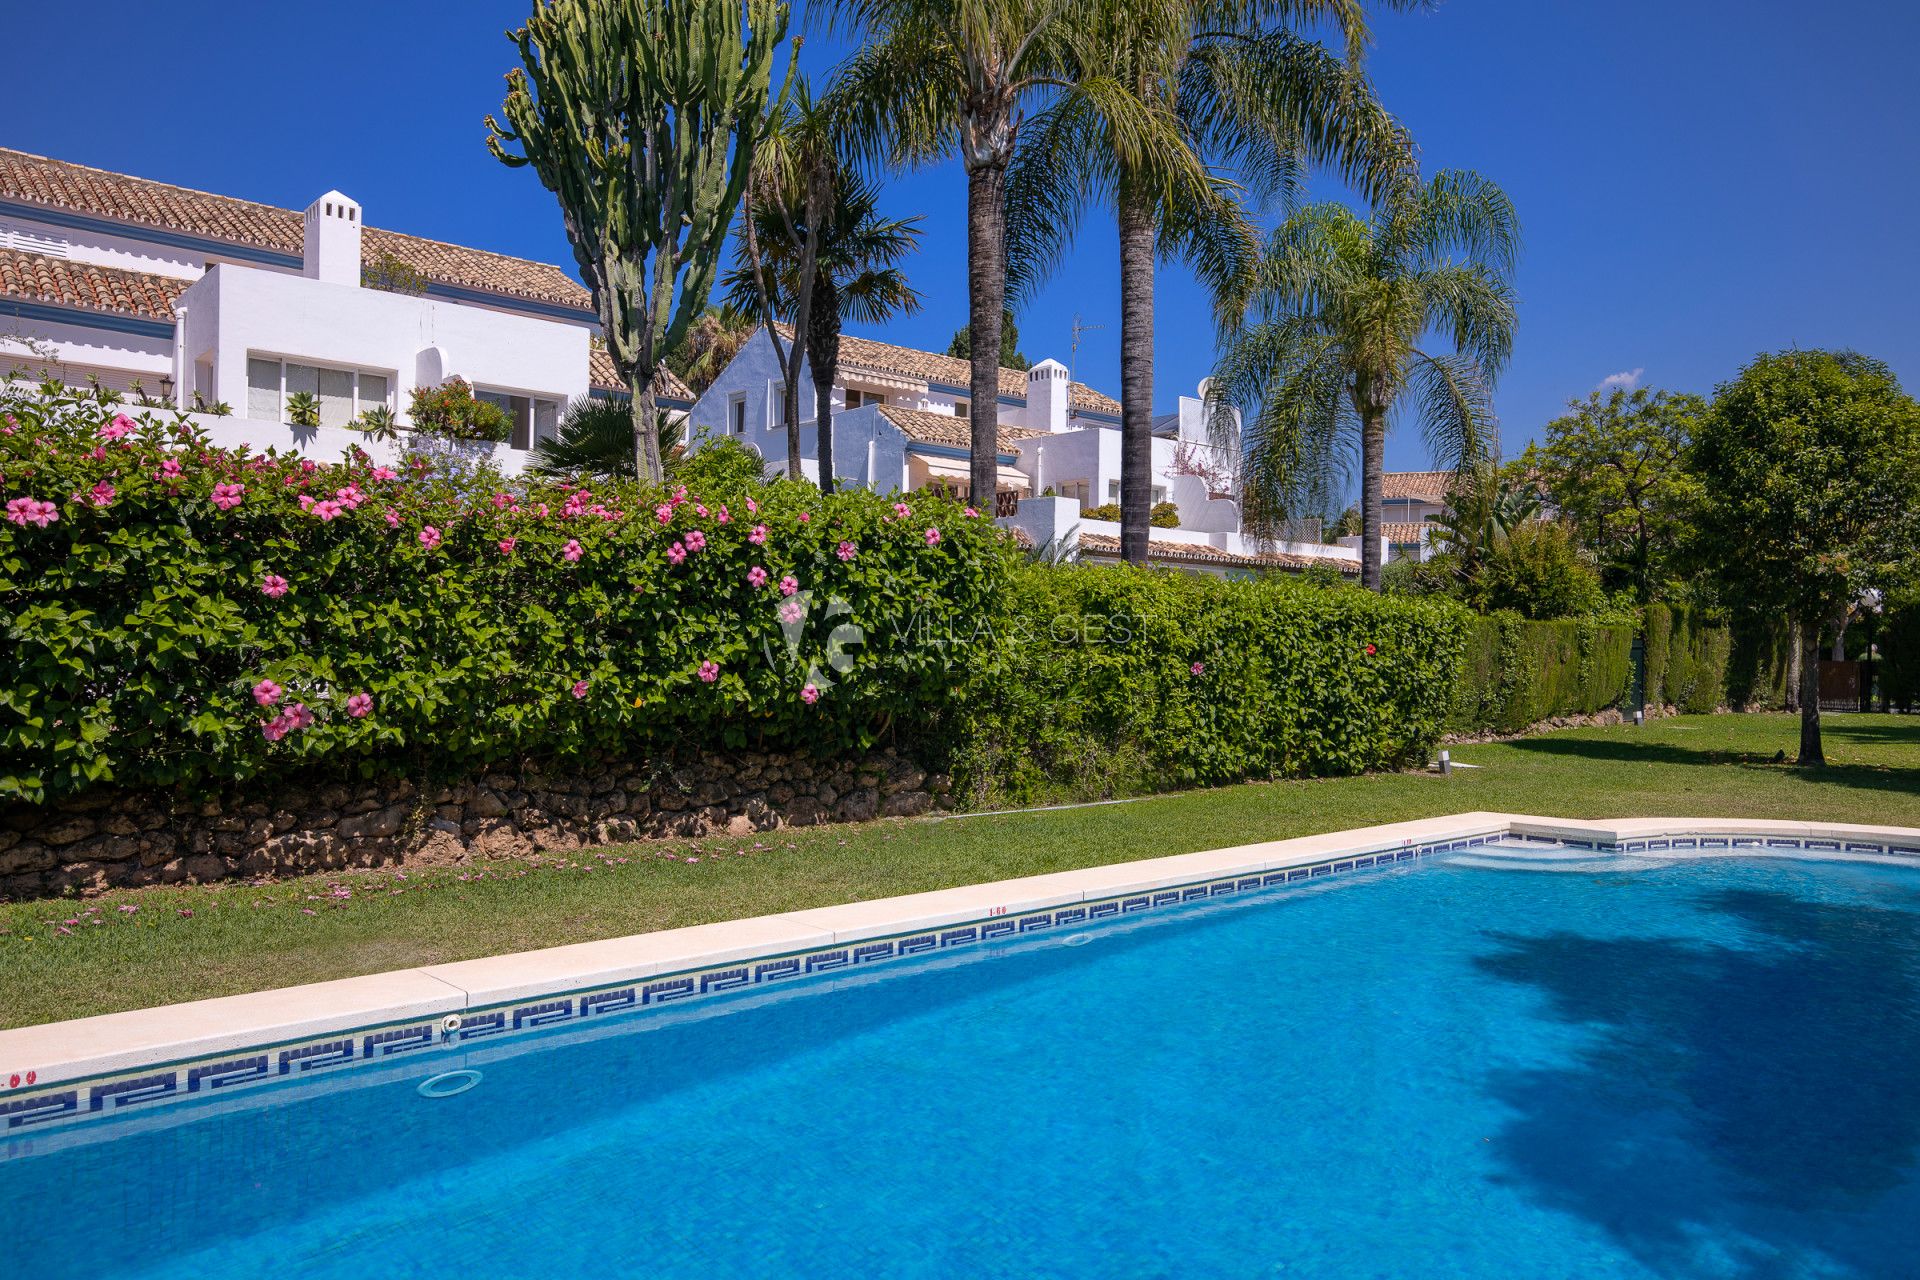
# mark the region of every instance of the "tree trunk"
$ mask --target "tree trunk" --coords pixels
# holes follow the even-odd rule
[[[1803,659],[1802,627],[1797,621],[1790,625],[1788,641],[1787,672],[1784,688],[1785,710],[1798,711],[1801,706],[1801,694]]]
[[[1825,762],[1822,743],[1819,697],[1820,627],[1817,623],[1802,623],[1800,630],[1801,656],[1799,685],[1801,728],[1798,763],[1803,766],[1823,766]]]
[[[816,273],[813,305],[807,338],[809,364],[816,392],[816,426],[819,485],[822,494],[834,491],[831,390],[836,380],[840,331],[838,289],[828,272],[823,270]]]
[[[982,164],[968,171],[968,258],[970,361],[970,502],[990,518],[994,512],[997,488],[999,360],[1006,282],[1005,165]]]
[[[642,480],[657,484],[664,482],[663,460],[660,452],[656,402],[650,373],[641,382],[639,370],[634,373],[635,386],[630,402],[635,446],[636,474]]]
[[[1385,410],[1361,402],[1360,406],[1362,446],[1361,547],[1361,583],[1367,590],[1380,591],[1382,576],[1382,556],[1381,545],[1383,505],[1384,444],[1386,431]]]
[[[1121,366],[1122,412],[1120,457],[1121,557],[1130,563],[1147,564],[1150,538],[1154,328],[1155,231],[1152,204],[1139,194],[1137,186],[1123,181],[1118,202],[1121,298]]]

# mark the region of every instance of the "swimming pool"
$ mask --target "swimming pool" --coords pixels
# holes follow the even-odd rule
[[[0,1166],[0,1254],[10,1275],[200,1277],[416,1275],[887,1276],[1871,1276],[1912,1274],[1920,1248],[1920,870],[1898,866],[1519,846],[1473,849],[967,948],[481,1049],[442,1049],[423,1059],[206,1105],[196,1100],[55,1135],[8,1139]],[[452,1066],[480,1071],[479,1086],[447,1098],[421,1097],[421,1080]]]

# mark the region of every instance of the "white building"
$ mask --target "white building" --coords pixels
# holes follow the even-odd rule
[[[1072,558],[1118,559],[1119,523],[1090,517],[1086,512],[1120,501],[1120,403],[1070,378],[1066,366],[1049,358],[1026,370],[1000,369],[997,517],[1032,544]],[[832,390],[835,480],[889,494],[939,486],[966,497],[970,489],[970,368],[965,360],[865,338],[842,337],[837,381]],[[1181,397],[1177,410],[1154,421],[1150,498],[1177,507],[1179,527],[1152,529],[1149,551],[1154,561],[1219,572],[1269,568],[1299,569],[1323,559],[1343,573],[1358,573],[1358,549],[1256,541],[1241,534],[1239,506],[1230,490],[1233,468],[1209,439],[1201,396]],[[771,336],[760,329],[694,404],[687,421],[690,445],[731,437],[761,455],[770,472],[786,468],[787,444],[782,418],[783,383]],[[818,480],[818,441],[810,366],[800,355],[802,474]]]
[[[555,266],[368,227],[359,204],[336,190],[321,195],[301,213],[0,148],[0,373],[102,385],[188,408],[225,405],[231,416],[200,418],[219,442],[291,448],[330,458],[359,436],[344,429],[369,407],[384,406],[406,425],[410,391],[460,377],[508,413],[512,436],[493,453],[503,468],[516,471],[532,442],[552,434],[560,409],[574,396],[623,392],[610,360],[593,342],[598,323],[586,290]],[[287,398],[302,391],[318,398],[321,429],[286,427]],[[692,393],[669,375],[660,387],[669,408],[690,406]]]

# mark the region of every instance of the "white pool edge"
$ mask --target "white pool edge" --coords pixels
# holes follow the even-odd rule
[[[1915,862],[1920,859],[1847,851],[1848,844],[1908,845],[1920,854],[1920,829],[1851,824],[1688,818],[1587,821],[1489,812],[1468,813],[1032,876],[884,899],[823,907],[0,1031],[0,1116],[9,1100],[57,1086],[405,1023],[431,1024],[444,1018],[661,977],[771,961],[825,948],[964,926],[989,926],[1003,918],[1354,857],[1484,837],[1524,835],[1610,844],[1701,836],[1833,841],[1834,849],[1665,849],[1667,856],[1767,855]],[[108,1109],[137,1097],[122,1079]],[[197,1079],[175,1085],[169,1073],[169,1097],[198,1088]],[[537,1011],[524,1025],[540,1026]]]

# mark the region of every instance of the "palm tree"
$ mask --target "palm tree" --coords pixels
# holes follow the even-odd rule
[[[1007,175],[1027,109],[1046,95],[1066,91],[1063,42],[1072,8],[1065,0],[827,0],[828,19],[865,39],[842,71],[838,90],[846,102],[850,139],[863,153],[901,167],[957,154],[967,177],[971,432],[970,483],[975,502],[989,502],[996,490],[1000,334],[1007,289]],[[1148,106],[1109,87],[1086,89],[1100,94],[1129,159],[1141,161],[1157,151],[1173,156],[1178,132]]]
[[[831,492],[833,483],[831,394],[837,375],[842,322],[878,324],[896,315],[918,312],[922,301],[896,264],[918,246],[920,217],[885,219],[878,211],[878,192],[872,183],[847,166],[837,166],[829,198],[819,206],[818,222],[809,222],[805,195],[796,189],[756,202],[751,209],[753,223],[737,232],[736,263],[721,280],[729,306],[764,322],[798,323],[801,256],[808,241],[813,243],[812,295],[803,343],[816,397],[816,428],[821,490]],[[760,256],[757,265],[749,248],[749,238]]]
[[[1285,511],[1303,502],[1321,510],[1350,453],[1349,430],[1357,428],[1361,469],[1362,583],[1375,591],[1380,586],[1383,453],[1388,422],[1408,391],[1435,460],[1456,469],[1493,454],[1496,432],[1489,387],[1509,357],[1517,321],[1510,279],[1518,245],[1518,222],[1510,200],[1495,184],[1476,173],[1444,170],[1424,185],[1411,180],[1394,190],[1369,219],[1337,204],[1311,205],[1288,218],[1273,234],[1249,295],[1236,306],[1213,392],[1244,415],[1247,479],[1264,511]],[[1453,352],[1428,352],[1420,343],[1435,331],[1451,338]]]
[[[1034,288],[1060,258],[1088,204],[1107,203],[1118,217],[1121,279],[1121,549],[1124,559],[1146,562],[1150,518],[1155,270],[1158,257],[1184,258],[1221,298],[1241,287],[1257,256],[1257,236],[1232,188],[1208,167],[1231,169],[1259,199],[1292,202],[1307,164],[1331,164],[1369,199],[1385,193],[1411,169],[1411,148],[1403,131],[1382,108],[1357,66],[1367,38],[1362,15],[1351,0],[1282,0],[1264,5],[1224,4],[1216,0],[1096,0],[1078,6],[1062,42],[1062,74],[1072,85],[1029,124],[1009,178],[1012,276],[1018,289]],[[1177,130],[1173,148],[1134,149],[1125,134],[1141,111],[1172,118]],[[1289,25],[1330,26],[1345,40],[1345,59]]]
[[[669,366],[697,395],[707,389],[751,337],[756,324],[751,318],[730,308],[710,305],[689,327],[684,343],[669,360]]]
[[[534,474],[552,477],[594,476],[609,477],[634,477],[636,463],[630,402],[625,396],[605,397],[585,396],[570,401],[559,418],[555,438],[536,441],[525,469]],[[665,411],[655,411],[659,454],[665,461],[679,441],[680,424]]]
[[[1541,513],[1543,502],[1537,485],[1504,473],[1491,458],[1482,458],[1459,470],[1447,495],[1446,512],[1431,521],[1430,534],[1459,556],[1461,577],[1472,579],[1477,574],[1481,561],[1507,538],[1513,530]]]

